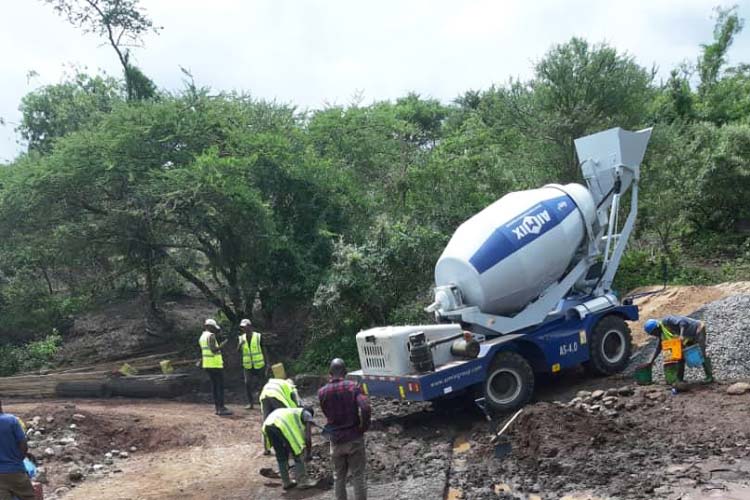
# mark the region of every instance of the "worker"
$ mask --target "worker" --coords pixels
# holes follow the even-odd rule
[[[704,322],[684,316],[671,315],[665,317],[660,320],[652,319],[647,320],[644,325],[644,329],[646,333],[663,341],[675,338],[681,338],[683,346],[687,347],[698,344],[703,357],[703,368],[705,376],[705,381],[709,383],[714,382],[711,362],[706,351],[706,328]],[[684,376],[685,364],[684,359],[679,361],[678,374],[677,378],[680,382],[684,381]],[[660,353],[662,349],[657,348],[648,365],[653,364]]]
[[[312,486],[307,476],[304,460],[310,461],[311,455],[311,428],[313,421],[314,411],[312,407],[303,408],[282,408],[274,410],[263,422],[262,433],[265,439],[269,441],[275,452],[284,491],[295,487],[306,488]],[[288,461],[290,452],[295,463],[295,481],[290,481]],[[303,461],[303,451],[305,455]]]
[[[217,337],[221,329],[217,322],[211,318],[207,318],[204,323],[204,330],[199,340],[202,356],[202,367],[209,376],[212,387],[212,391],[215,408],[215,414],[221,416],[227,416],[233,413],[224,406],[224,391],[223,360],[221,350],[227,342],[227,340],[220,342]]]
[[[0,400],[0,500],[15,498],[22,500],[32,500],[36,498],[24,461],[28,453],[28,446],[25,434],[17,417],[4,412]]]
[[[295,386],[291,380],[287,380],[273,378],[268,380],[261,391],[259,399],[264,420],[276,409],[285,408],[297,408],[301,406],[301,402]]]
[[[265,376],[269,374],[269,368],[266,362],[268,357],[261,341],[261,333],[254,330],[252,323],[249,319],[242,319],[240,326],[242,333],[239,337],[238,342],[238,349],[242,355],[242,361],[246,394],[248,403],[245,409],[253,409],[254,394],[257,387],[263,384]]]
[[[321,408],[327,419],[325,432],[330,438],[330,449],[334,472],[335,500],[347,500],[346,477],[351,474],[355,500],[366,500],[366,450],[364,434],[369,428],[371,417],[371,410],[368,400],[356,382],[345,379],[347,371],[345,363],[341,358],[331,360],[329,371],[329,383],[319,389],[318,394]]]

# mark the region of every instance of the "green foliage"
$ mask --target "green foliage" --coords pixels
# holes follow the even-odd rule
[[[62,338],[54,329],[53,332],[41,340],[30,342],[24,345],[17,346],[9,345],[0,345],[0,376],[9,376],[19,372],[27,372],[41,369],[49,366],[62,342]]]
[[[20,131],[30,150],[0,172],[0,312],[4,319],[3,338],[34,339],[54,326],[62,329],[71,316],[93,303],[110,301],[127,294],[145,294],[155,310],[169,294],[200,293],[216,307],[218,317],[231,329],[242,316],[261,315],[266,322],[295,307],[313,311],[302,334],[306,345],[295,367],[297,371],[323,370],[333,356],[344,357],[352,368],[358,364],[354,334],[371,326],[430,322],[422,307],[430,302],[434,263],[458,225],[508,192],[581,179],[573,141],[580,136],[613,126],[632,129],[656,125],[642,169],[637,232],[615,282],[621,292],[662,282],[662,262],[669,263],[670,283],[704,283],[749,277],[750,241],[741,229],[750,225],[750,66],[726,66],[726,51],[743,25],[735,9],[719,10],[713,42],[703,46],[696,64],[675,67],[666,83],[654,84],[652,72],[613,47],[576,38],[554,46],[535,64],[532,79],[466,92],[449,105],[413,93],[392,101],[337,106],[301,113],[289,105],[256,100],[245,94],[212,92],[197,86],[189,73],[184,91],[163,92],[131,62],[123,40],[138,43],[154,26],[135,0],[47,0],[75,26],[108,39],[123,68],[123,79],[78,74],[63,82],[35,90],[23,99]],[[21,359],[44,357],[7,347],[17,370]],[[690,84],[694,68],[701,79],[697,87]]]
[[[122,97],[119,82],[109,77],[91,76],[78,72],[69,80],[59,84],[45,86],[28,94],[22,99],[20,108],[22,119],[18,129],[21,135],[28,143],[29,150],[44,153],[50,153],[55,140],[94,123],[107,113],[111,112],[115,104],[122,101]]]

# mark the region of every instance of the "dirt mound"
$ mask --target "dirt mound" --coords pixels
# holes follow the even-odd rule
[[[746,293],[750,293],[750,281],[724,283],[711,286],[670,286],[662,292],[644,297],[635,301],[640,310],[640,321],[630,323],[633,334],[634,342],[639,345],[646,343],[648,339],[643,330],[643,323],[650,318],[659,318],[670,314],[689,315],[708,303],[713,302],[728,296]],[[633,294],[661,290],[660,286],[638,288]]]
[[[216,307],[204,300],[193,298],[183,298],[178,301],[168,302],[162,306],[162,312],[157,315],[149,311],[141,298],[109,305],[98,311],[87,313],[75,319],[73,326],[57,356],[60,364],[71,365],[89,364],[93,362],[117,360],[144,354],[161,352],[174,349],[181,336],[197,332],[204,319],[214,314]]]
[[[663,388],[636,389],[631,396],[620,398],[625,408],[609,415],[602,413],[592,414],[582,409],[557,403],[539,403],[526,407],[507,433],[511,446],[510,456],[494,459],[495,447],[481,430],[475,430],[470,440],[479,444],[464,475],[451,476],[450,486],[465,492],[468,498],[497,498],[497,484],[504,483],[505,498],[527,498],[528,493],[542,493],[555,498],[583,490],[618,499],[641,499],[668,498],[668,493],[677,485],[693,486],[710,480],[707,473],[694,465],[711,457],[739,459],[750,456],[750,438],[742,408],[750,402],[748,398],[727,400],[724,391],[707,386],[696,387],[689,393],[673,396]],[[721,426],[717,426],[713,416],[716,408],[722,408]]]

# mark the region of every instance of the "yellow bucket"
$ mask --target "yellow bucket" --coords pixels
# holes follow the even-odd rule
[[[174,372],[174,369],[172,365],[170,360],[163,360],[161,361],[160,362],[160,367],[163,374],[170,374]]]
[[[682,346],[681,340],[678,338],[671,339],[662,341],[662,354],[664,363],[679,361],[683,359]]]
[[[283,363],[278,363],[271,366],[274,378],[281,379],[285,379],[287,378],[285,370]]]
[[[118,372],[125,376],[133,376],[138,374],[138,370],[127,363],[125,363],[119,368]]]

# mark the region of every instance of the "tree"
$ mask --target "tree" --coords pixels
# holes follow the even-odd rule
[[[122,67],[126,85],[127,100],[136,100],[152,98],[156,93],[156,88],[149,78],[130,61],[131,48],[142,44],[143,36],[150,32],[157,33],[161,29],[155,26],[140,7],[138,0],[44,0],[69,21],[72,25],[82,29],[84,33],[91,33],[106,39],[115,52]]]
[[[523,130],[528,136],[555,144],[559,151],[564,167],[558,180],[577,180],[580,176],[575,154],[574,139],[604,128],[616,126],[632,128],[641,124],[652,93],[650,87],[654,74],[641,67],[630,57],[605,44],[591,45],[581,38],[572,38],[569,42],[553,47],[535,67],[535,78],[528,83],[514,82],[503,92],[511,123]]]
[[[698,71],[700,78],[699,93],[704,96],[715,86],[719,78],[721,68],[726,62],[726,54],[734,40],[735,36],[740,33],[744,25],[744,20],[740,19],[737,13],[737,6],[726,9],[718,6],[715,10],[717,19],[714,29],[714,39],[713,43],[701,45],[703,52],[698,61]]]
[[[28,94],[22,98],[20,109],[23,117],[17,130],[28,143],[29,150],[41,153],[50,153],[55,140],[68,134],[90,125],[94,122],[102,119],[103,114],[111,112],[114,106],[123,101],[120,84],[112,78],[104,76],[92,76],[79,72],[71,78],[58,84],[44,86]]]

